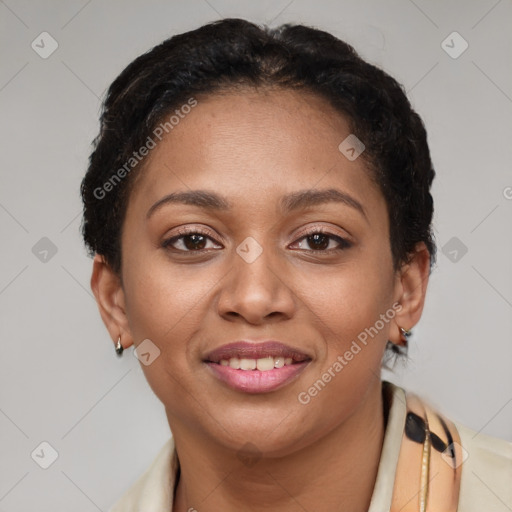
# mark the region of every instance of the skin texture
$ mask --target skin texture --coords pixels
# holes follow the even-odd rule
[[[115,343],[120,335],[125,349],[148,338],[162,351],[151,365],[142,367],[150,386],[163,403],[175,439],[182,472],[176,495],[175,512],[195,507],[199,511],[264,510],[367,511],[375,481],[385,427],[381,394],[380,367],[386,341],[400,342],[399,326],[409,329],[420,320],[429,274],[429,256],[424,244],[419,244],[410,262],[397,273],[393,272],[386,202],[371,178],[362,157],[350,162],[337,148],[350,132],[347,121],[324,100],[308,93],[278,90],[248,90],[198,99],[198,104],[152,152],[132,192],[123,227],[121,277],[112,272],[99,255],[95,257],[91,284],[103,319]],[[278,340],[306,352],[312,360],[294,381],[271,393],[249,394],[231,389],[214,376],[203,360],[208,352],[230,342],[241,340]],[[305,406],[297,399],[348,349],[359,333],[372,325],[397,302],[402,308],[366,346]],[[343,191],[361,203],[366,215],[343,203],[332,201],[284,214],[279,208],[280,197],[292,192],[333,188]],[[169,193],[197,189],[215,192],[224,196],[232,208],[218,211],[193,205],[165,204],[147,218],[149,208]],[[206,251],[185,253],[184,238],[165,249],[161,244],[185,226],[208,236]],[[304,237],[308,228],[322,228],[332,235],[347,239],[353,245],[337,252],[337,238],[331,238],[326,250],[319,250]],[[250,235],[264,250],[252,264],[241,258],[235,249]]]

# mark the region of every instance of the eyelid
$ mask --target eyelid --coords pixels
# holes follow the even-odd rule
[[[341,240],[346,246],[351,246],[355,243],[351,235],[344,230],[344,234],[340,233],[336,233],[335,228],[330,228],[329,226],[321,225],[313,225],[315,226],[310,226],[300,231],[294,237],[297,241],[302,239],[308,236],[319,233],[335,239]]]
[[[348,241],[351,241],[351,237],[347,232],[345,235],[341,234],[335,234],[334,229],[324,225],[315,225],[313,226],[309,226],[300,231],[294,236],[302,238],[305,236],[311,235],[316,233],[320,233],[334,237],[345,239]]]

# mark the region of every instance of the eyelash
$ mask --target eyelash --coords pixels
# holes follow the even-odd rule
[[[331,233],[323,227],[314,227],[307,230],[296,240],[300,241],[306,238],[315,234],[321,234],[326,236],[331,239],[335,240],[339,245],[339,247],[335,249],[320,250],[306,249],[302,249],[307,252],[312,253],[335,253],[343,251],[352,247],[352,243],[346,239],[340,236]]]
[[[352,243],[346,239],[337,235],[331,233],[322,227],[314,227],[301,234],[301,236],[294,243],[299,242],[306,238],[315,234],[322,234],[333,240],[337,241],[340,247],[333,249],[316,250],[312,249],[301,249],[306,252],[318,254],[321,253],[338,253],[352,247]],[[213,249],[188,250],[176,249],[171,247],[173,243],[189,235],[199,235],[214,241],[216,243],[211,233],[195,228],[183,228],[175,235],[168,239],[164,240],[161,244],[163,248],[170,249],[183,253],[202,253],[211,251]]]

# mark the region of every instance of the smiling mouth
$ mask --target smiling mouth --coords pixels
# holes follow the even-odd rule
[[[239,341],[233,343],[227,344],[209,353],[204,361],[230,367],[234,369],[267,371],[302,362],[311,360],[310,356],[296,349],[277,341],[270,341],[255,343],[244,341]]]
[[[308,355],[279,342],[270,341],[263,343],[235,342],[224,346],[210,353],[204,360],[216,377],[233,389],[247,393],[261,393],[273,391],[284,386],[296,378],[304,369],[312,359]]]

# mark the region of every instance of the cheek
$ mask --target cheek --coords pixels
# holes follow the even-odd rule
[[[312,313],[311,317],[323,339],[325,349],[314,372],[305,384],[298,399],[312,417],[322,418],[322,432],[326,432],[354,413],[363,401],[367,391],[379,381],[382,359],[386,344],[389,326],[392,315],[388,314],[387,322],[381,320],[381,314],[386,314],[390,307],[391,289],[387,280],[380,276],[386,275],[363,265],[357,271],[354,266],[315,280],[316,284],[308,298],[308,307]],[[313,425],[312,430],[318,432],[318,425]]]
[[[154,345],[150,345],[157,357],[146,366],[143,360],[139,363],[149,385],[157,397],[165,404],[180,404],[176,397],[183,396],[186,390],[194,389],[193,374],[190,370],[189,346],[188,342],[197,327],[198,320],[196,309],[204,292],[198,283],[185,283],[183,279],[169,269],[161,269],[148,265],[144,268],[139,267],[136,272],[126,272],[131,278],[125,283],[126,297],[126,312],[135,348],[148,338]]]
[[[330,370],[330,375],[325,376],[329,383],[330,392],[326,393],[324,399],[340,400],[341,395],[346,400],[348,409],[357,403],[357,397],[352,394],[346,395],[346,389],[357,390],[355,394],[364,392],[369,382],[379,376],[382,359],[395,311],[392,307],[393,287],[393,276],[391,270],[391,258],[378,258],[378,250],[355,258],[344,266],[317,275],[313,281],[315,285],[308,294],[307,303],[318,330],[322,335],[325,350],[321,359],[316,378],[322,378],[323,373]]]
[[[153,342],[160,352],[158,358],[149,366],[141,365],[148,381],[154,392],[166,403],[165,396],[172,396],[177,391],[182,392],[182,386],[193,389],[199,385],[193,371],[201,364],[197,357],[204,337],[208,333],[209,319],[214,318],[211,314],[213,290],[218,288],[227,269],[221,266],[200,267],[202,266],[171,264],[160,251],[146,254],[142,253],[129,255],[124,262],[126,271],[123,277],[127,318],[135,347],[147,338]]]
[[[182,266],[167,264],[160,258],[147,258],[144,265],[134,264],[132,269],[126,272],[128,278],[125,283],[127,315],[135,343],[144,338],[151,338],[162,345],[166,345],[172,342],[173,338],[179,338],[177,333],[181,331],[196,318],[206,296],[217,281],[211,273]]]
[[[319,273],[311,280],[304,299],[319,321],[319,325],[329,332],[334,345],[339,345],[340,349],[352,338],[357,338],[358,334],[373,325],[390,306],[393,289],[393,282],[389,275],[389,269],[385,272],[379,270],[379,266],[367,265],[362,263],[348,265],[344,268],[325,270]]]

